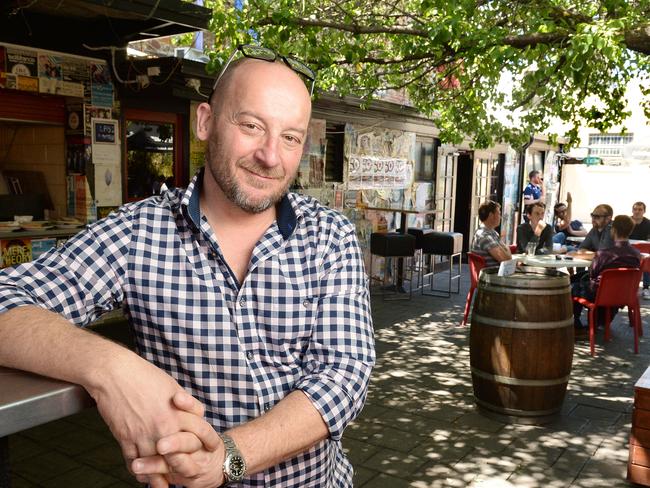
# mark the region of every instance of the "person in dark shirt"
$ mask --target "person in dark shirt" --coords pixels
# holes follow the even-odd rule
[[[611,233],[613,210],[611,206],[606,204],[600,204],[594,208],[591,214],[592,222],[592,227],[579,247],[580,250],[596,251],[612,247],[614,244]]]
[[[632,219],[635,225],[630,235],[630,239],[649,241],[650,239],[650,219],[645,218],[646,206],[644,202],[639,201],[633,204],[632,213]],[[646,300],[650,300],[650,273],[644,271],[643,276],[643,286],[642,297]]]
[[[572,295],[582,297],[591,301],[595,299],[602,272],[607,269],[623,267],[630,268],[639,268],[641,260],[640,252],[629,243],[629,236],[634,224],[631,218],[625,215],[617,215],[611,225],[611,230],[614,246],[599,250],[594,258],[588,274],[584,274],[581,279],[573,283],[572,290]],[[582,325],[580,318],[583,306],[574,302],[574,323],[577,335],[583,336],[587,327]]]
[[[526,248],[529,242],[536,242],[536,249],[535,254],[543,254],[550,253],[553,247],[553,230],[551,226],[545,223],[543,219],[545,210],[544,205],[540,202],[525,206],[525,212],[528,220],[517,227],[517,251],[521,253],[526,252]]]

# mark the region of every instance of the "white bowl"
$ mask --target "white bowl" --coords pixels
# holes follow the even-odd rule
[[[30,222],[33,220],[33,216],[29,215],[14,215],[14,220],[19,223]]]

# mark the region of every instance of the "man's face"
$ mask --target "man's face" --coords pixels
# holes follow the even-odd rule
[[[643,206],[636,204],[638,205],[633,205],[632,211],[634,219],[642,219],[645,213],[645,210]]]
[[[212,113],[206,153],[206,174],[212,177],[226,197],[237,206],[250,213],[261,213],[277,203],[287,191],[297,172],[307,134],[311,108],[311,101],[307,90],[301,79],[284,65],[257,60],[241,65],[233,75],[216,113]]]
[[[540,173],[535,173],[533,177],[530,180],[532,184],[539,185],[541,184],[541,177]]]
[[[501,209],[497,208],[495,211],[490,214],[489,215],[489,222],[491,227],[494,228],[499,226],[501,221]]]
[[[564,219],[566,214],[567,208],[568,207],[563,206],[559,206],[555,211],[556,214],[558,218]]]
[[[544,212],[545,214],[544,208],[536,206],[533,206],[529,215],[529,221],[535,225],[544,218]]]
[[[611,216],[607,215],[606,211],[602,208],[596,207],[591,214],[592,222],[592,226],[598,230],[602,230],[611,220]]]

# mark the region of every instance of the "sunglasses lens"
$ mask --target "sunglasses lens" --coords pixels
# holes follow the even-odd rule
[[[277,58],[275,52],[267,48],[259,46],[249,45],[244,45],[240,47],[242,52],[246,57],[269,61],[273,61]]]
[[[306,65],[300,61],[290,57],[285,57],[286,61],[289,66],[295,71],[303,75],[311,80],[315,80],[315,73]]]

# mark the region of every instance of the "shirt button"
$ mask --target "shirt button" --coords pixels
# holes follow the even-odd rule
[[[305,299],[303,302],[303,306],[308,309],[311,304],[309,300]]]
[[[246,302],[245,298],[241,298],[239,302],[239,303],[241,307],[245,307],[246,303]]]
[[[267,411],[267,413],[270,409],[271,411],[272,406],[270,402],[267,402],[264,407],[265,411]]]
[[[253,352],[249,351],[246,353],[246,357],[250,360],[252,360],[254,356]]]

